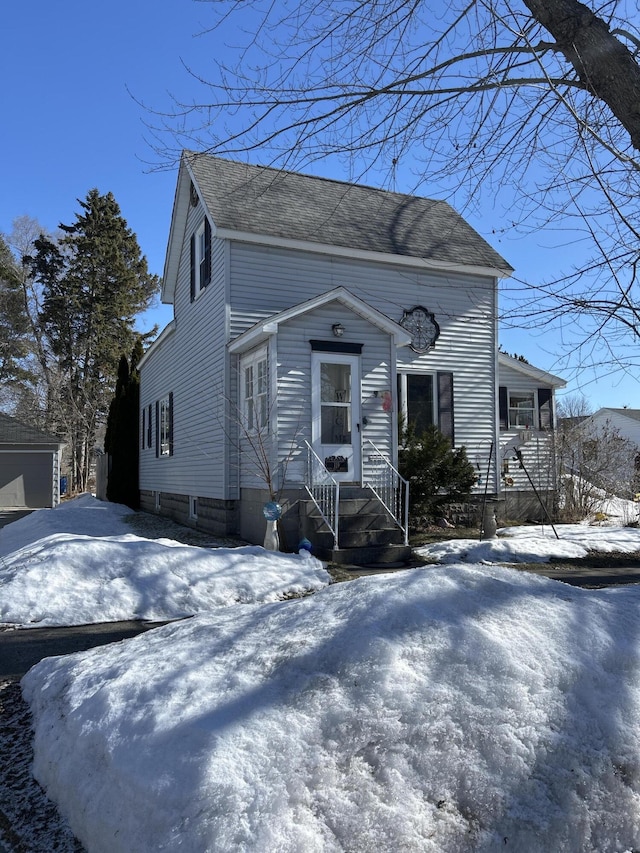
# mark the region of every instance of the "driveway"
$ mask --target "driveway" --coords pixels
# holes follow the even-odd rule
[[[7,525],[24,517],[30,514],[35,510],[31,509],[4,509],[0,508],[0,529]]]

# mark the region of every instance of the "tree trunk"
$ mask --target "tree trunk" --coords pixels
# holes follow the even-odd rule
[[[572,65],[585,89],[599,99],[606,103],[629,134],[634,148],[640,151],[640,67],[632,54],[622,42],[612,34],[606,22],[578,0],[523,0],[535,19],[549,31],[556,41],[556,47]]]

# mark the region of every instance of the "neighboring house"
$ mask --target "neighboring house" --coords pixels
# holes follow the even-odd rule
[[[482,478],[476,487],[478,496],[501,494],[498,415],[497,282],[513,270],[447,203],[185,152],[180,166],[163,281],[162,301],[174,305],[174,317],[141,360],[141,506],[219,534],[237,533],[250,541],[261,542],[265,532],[264,503],[275,494],[284,510],[281,526],[288,547],[295,548],[303,535],[330,552],[339,533],[337,560],[368,561],[391,556],[385,546],[395,543],[399,554],[406,543],[405,509],[392,466],[397,465],[399,417],[440,427],[455,447],[464,446]],[[551,376],[534,387],[536,413],[549,402],[536,389],[558,385]],[[385,524],[381,498],[396,519]]]
[[[60,502],[60,460],[62,445],[59,439],[20,422],[16,419],[0,413],[0,509],[17,509],[54,507]]]
[[[618,408],[611,408],[605,407],[600,409],[592,415],[587,418],[587,421],[597,427],[607,427],[614,430],[623,438],[635,444],[640,452],[640,409]]]
[[[499,386],[499,455],[504,507],[501,513],[512,519],[538,519],[554,512],[557,489],[555,434],[556,425],[555,390],[567,386],[564,380],[507,354],[498,353]]]

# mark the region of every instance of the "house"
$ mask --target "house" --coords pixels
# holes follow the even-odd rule
[[[498,496],[503,488],[499,455],[497,325],[497,282],[512,272],[507,262],[445,202],[185,152],[180,165],[163,280],[162,301],[173,305],[174,317],[141,359],[141,434],[140,479],[141,507],[219,534],[237,534],[259,544],[265,536],[264,504],[276,496],[283,510],[279,528],[286,547],[295,548],[303,536],[336,559],[370,562],[406,552],[406,491],[396,473],[399,418],[438,425],[456,448],[463,445],[482,477],[476,494]],[[533,378],[537,423],[544,431],[550,398],[536,388],[554,388],[554,379],[514,370],[527,388]]]
[[[615,408],[603,407],[592,415],[588,417],[587,421],[596,427],[606,427],[615,431],[621,437],[634,444],[640,454],[640,409],[620,408]]]
[[[504,503],[501,512],[506,518],[539,520],[554,515],[557,487],[555,432],[556,427],[555,390],[566,386],[565,380],[533,366],[521,359],[499,352],[498,357],[499,390],[498,397],[500,474],[502,487],[500,497]]]
[[[60,460],[62,444],[58,438],[40,431],[0,412],[0,509],[26,509],[54,507],[60,502]]]
[[[640,499],[640,409],[602,407],[593,414],[586,417],[580,422],[580,431],[583,438],[582,442],[583,466],[592,473],[593,480],[611,493],[626,497],[634,496],[636,501]]]

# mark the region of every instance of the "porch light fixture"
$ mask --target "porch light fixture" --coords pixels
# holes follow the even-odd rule
[[[345,330],[344,326],[340,323],[332,324],[332,331],[335,337],[339,337],[343,336]]]

